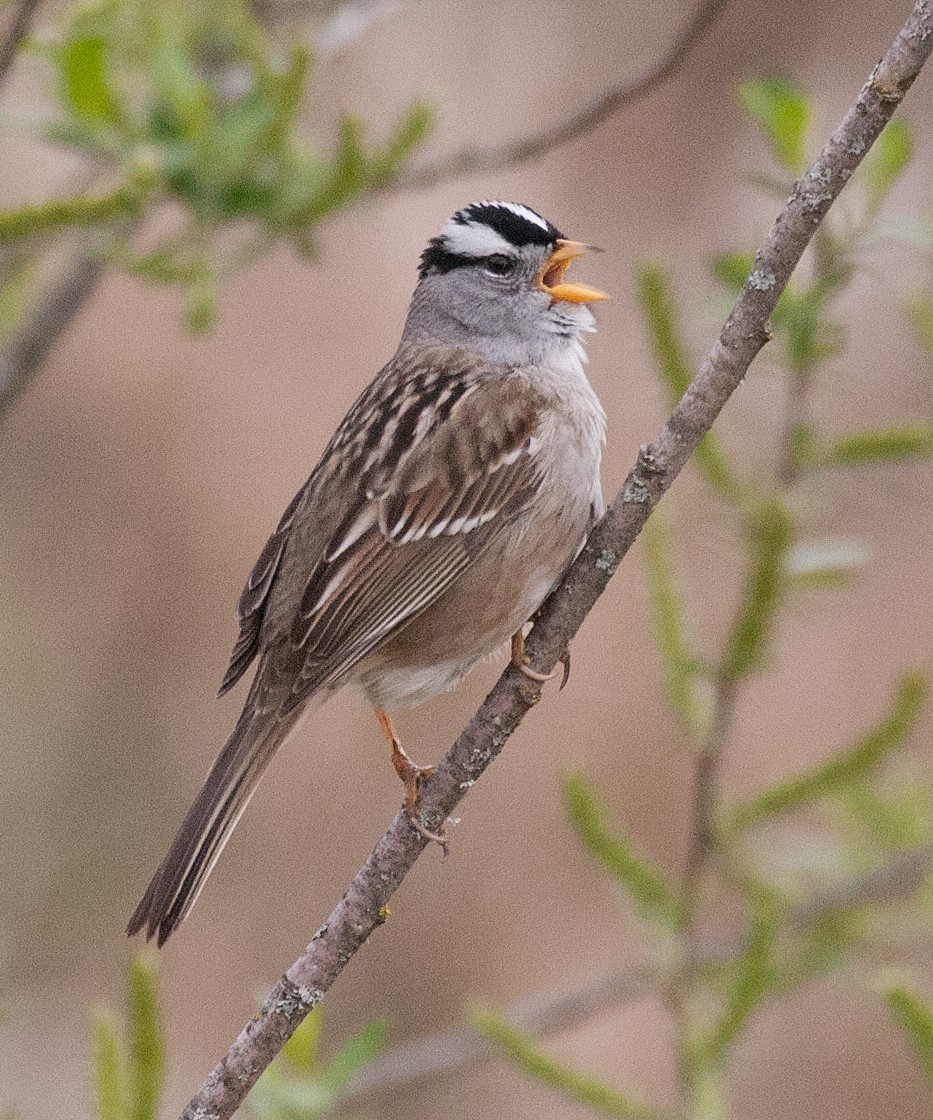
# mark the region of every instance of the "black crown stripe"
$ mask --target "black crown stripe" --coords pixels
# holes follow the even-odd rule
[[[542,217],[545,227],[498,202],[481,202],[471,204],[456,213],[451,220],[459,224],[474,222],[485,224],[517,249],[531,244],[545,246],[553,244],[563,236],[555,226]],[[448,272],[454,269],[476,263],[476,258],[454,253],[448,249],[444,238],[440,236],[432,239],[421,255],[419,271],[419,277],[423,279],[429,272]]]

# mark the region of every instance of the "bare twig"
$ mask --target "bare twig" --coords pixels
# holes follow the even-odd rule
[[[402,189],[425,189],[445,180],[465,175],[493,171],[500,172],[512,166],[538,158],[559,147],[586,134],[618,112],[643,98],[671,77],[710,28],[726,4],[728,0],[704,0],[662,56],[637,78],[612,87],[571,115],[533,135],[488,148],[466,147],[452,154],[403,173],[392,186]]]
[[[2,85],[11,67],[21,43],[28,33],[34,15],[38,5],[39,0],[18,0],[6,37],[0,44],[0,85]]]
[[[0,421],[32,378],[62,333],[86,303],[95,289],[106,266],[103,260],[79,249],[52,282],[34,307],[11,333],[0,350]]]
[[[646,998],[656,992],[663,981],[658,968],[646,963],[591,973],[560,991],[547,990],[521,999],[505,1015],[514,1027],[547,1036],[572,1030],[595,1017]],[[339,1099],[342,1106],[354,1104],[378,1091],[401,1087],[498,1056],[499,1052],[474,1031],[461,1028],[428,1035],[393,1048],[358,1072]],[[933,847],[929,846],[898,854],[882,867],[863,876],[824,888],[788,911],[787,926],[800,934],[826,916],[906,900],[924,884],[933,870]],[[748,930],[722,935],[704,935],[695,942],[690,954],[690,965],[698,970],[739,958],[746,949]]]
[[[798,182],[757,256],[754,267],[700,372],[652,443],[643,447],[623,487],[542,612],[526,645],[533,668],[546,672],[557,663],[653,510],[714,422],[769,336],[766,321],[820,222],[901,101],[933,49],[933,6],[929,0],[918,0],[906,22],[813,165]],[[184,1120],[227,1120],[311,1008],[316,1006],[361,946],[388,915],[387,904],[427,843],[400,811],[309,945],[286,972],[184,1110]],[[427,825],[436,828],[454,809],[500,751],[530,708],[540,699],[540,689],[510,665],[424,787],[422,802]]]

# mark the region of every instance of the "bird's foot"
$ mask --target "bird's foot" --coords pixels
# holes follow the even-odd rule
[[[394,768],[405,788],[403,807],[406,816],[413,829],[426,840],[438,843],[443,849],[445,857],[448,853],[448,840],[443,826],[436,832],[430,830],[421,819],[419,799],[419,784],[422,779],[431,777],[436,769],[433,765],[421,766],[412,761],[403,748],[395,732],[389,716],[384,710],[376,708],[377,716],[392,752],[392,760]]]
[[[549,673],[541,673],[531,668],[525,653],[525,643],[523,631],[519,630],[512,636],[511,651],[511,660],[513,665],[524,675],[533,681],[543,683],[555,678],[561,670],[556,668]],[[570,673],[570,652],[566,649],[559,659],[563,674],[560,689],[562,690],[568,681]]]

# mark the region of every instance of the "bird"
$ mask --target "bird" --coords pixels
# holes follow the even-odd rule
[[[457,686],[472,668],[510,642],[513,662],[535,680],[546,679],[528,666],[523,649],[527,625],[580,550],[590,529],[604,511],[599,469],[606,428],[605,412],[585,373],[584,335],[596,329],[591,304],[610,298],[595,287],[564,277],[569,264],[594,247],[568,238],[532,208],[515,202],[482,200],[456,211],[422,251],[416,284],[396,354],[357,398],[260,553],[237,605],[239,632],[219,691],[222,697],[257,663],[241,714],[126,928],[131,936],[142,930],[161,947],[190,911],[274,754],[312,707],[350,683],[373,705],[403,787],[406,819],[426,839],[447,843],[444,832],[430,832],[419,814],[419,785],[434,769],[411,761],[395,732],[389,711],[421,704]]]

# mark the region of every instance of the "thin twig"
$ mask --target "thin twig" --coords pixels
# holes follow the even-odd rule
[[[452,154],[403,173],[392,186],[401,189],[425,189],[445,180],[466,175],[493,171],[500,172],[512,166],[538,158],[561,146],[586,134],[615,114],[640,100],[666,81],[677,71],[693,49],[706,34],[726,4],[728,0],[704,0],[662,56],[637,78],[612,87],[571,115],[533,135],[488,148],[466,147]]]
[[[45,360],[62,333],[87,302],[98,284],[106,266],[100,257],[90,255],[80,248],[51,283],[36,305],[13,330],[0,349],[0,421]]]
[[[527,653],[534,669],[545,672],[554,668],[653,510],[714,422],[768,338],[767,320],[820,222],[897,108],[933,49],[933,6],[929,0],[917,0],[906,23],[810,169],[798,182],[756,258],[755,266],[701,370],[653,442],[642,448],[628,477],[566,576],[546,604],[527,642]],[[427,844],[401,810],[308,946],[286,972],[182,1113],[184,1120],[228,1120],[311,1008],[315,1007],[371,933],[388,918],[388,902]],[[437,829],[480,777],[541,694],[516,667],[510,665],[425,785],[421,801],[427,826]]]
[[[633,1003],[655,993],[664,981],[657,968],[649,964],[621,966],[587,975],[559,992],[548,990],[523,998],[505,1013],[507,1020],[516,1028],[547,1036],[571,1031],[595,1017]],[[341,1106],[353,1105],[375,1093],[404,1086],[498,1056],[498,1051],[472,1030],[446,1030],[394,1047],[358,1072],[339,1098]],[[918,890],[933,872],[933,846],[896,854],[886,865],[863,876],[827,887],[790,909],[786,919],[789,927],[801,934],[826,916],[902,901]],[[745,952],[748,930],[722,935],[705,935],[696,942],[689,961],[698,970],[735,960]]]
[[[0,85],[2,85],[11,67],[21,43],[29,31],[39,0],[21,0],[17,5],[5,39],[0,44]]]
[[[689,1105],[693,1092],[693,1069],[689,1060],[690,1042],[693,1028],[689,1014],[690,995],[699,970],[704,963],[698,924],[701,891],[706,870],[716,851],[715,821],[722,757],[733,722],[740,681],[735,676],[720,672],[715,680],[710,724],[696,754],[692,784],[690,833],[681,889],[680,960],[672,972],[665,996],[676,1038],[678,1094],[683,1115],[690,1115]]]

